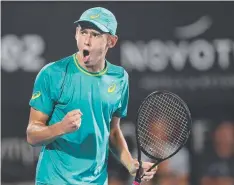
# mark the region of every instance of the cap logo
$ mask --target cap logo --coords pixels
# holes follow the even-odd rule
[[[97,14],[95,15],[91,15],[90,17],[91,19],[95,19],[101,16],[99,15],[101,14]]]

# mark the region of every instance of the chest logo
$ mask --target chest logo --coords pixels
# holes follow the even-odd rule
[[[110,93],[114,92],[116,88],[116,84],[112,83],[114,84],[111,84],[108,88],[108,93]]]

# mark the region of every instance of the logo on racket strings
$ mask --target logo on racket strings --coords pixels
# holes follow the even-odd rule
[[[33,94],[31,98],[32,100],[37,98],[41,96],[41,92],[39,91],[38,91],[34,93]]]

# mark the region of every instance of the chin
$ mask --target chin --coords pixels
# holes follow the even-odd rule
[[[92,67],[93,66],[92,62],[88,61],[83,63],[86,65],[84,66],[88,67]]]

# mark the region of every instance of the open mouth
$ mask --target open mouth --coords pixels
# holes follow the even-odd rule
[[[89,56],[89,51],[87,50],[83,50],[83,56],[85,57]]]
[[[89,51],[87,50],[83,50],[83,60],[86,64],[89,60]]]

